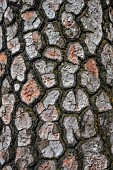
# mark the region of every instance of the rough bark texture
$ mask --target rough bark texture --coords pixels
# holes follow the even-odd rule
[[[113,1],[111,0],[0,0],[0,170],[113,170]]]

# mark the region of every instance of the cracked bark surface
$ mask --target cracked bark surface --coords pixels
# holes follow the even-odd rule
[[[112,0],[21,0],[0,0],[0,170],[113,170],[113,4]]]

